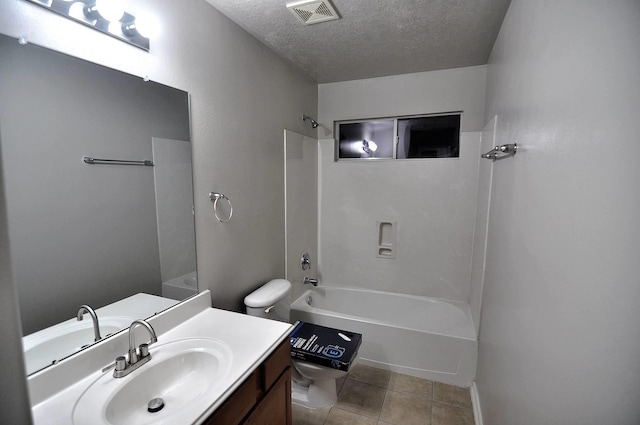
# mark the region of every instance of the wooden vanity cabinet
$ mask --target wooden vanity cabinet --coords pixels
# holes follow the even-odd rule
[[[236,390],[203,424],[208,425],[292,425],[291,398],[290,345],[289,340],[285,339],[276,349]]]

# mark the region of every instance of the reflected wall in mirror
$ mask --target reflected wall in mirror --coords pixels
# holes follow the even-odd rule
[[[77,322],[76,315],[80,306],[86,304],[101,312],[105,307],[138,293],[148,294],[160,304],[129,312],[118,310],[119,320],[105,320],[103,336],[121,328],[121,318],[144,318],[172,304],[159,297],[165,293],[177,299],[197,293],[188,93],[33,45],[22,46],[14,39],[0,35],[0,139],[13,267],[19,298],[23,332],[27,335],[64,322],[82,324],[91,337],[86,344],[93,342],[92,322],[87,313],[85,320]],[[129,160],[154,160],[155,166],[86,164],[84,157]]]

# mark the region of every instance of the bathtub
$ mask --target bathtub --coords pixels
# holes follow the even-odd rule
[[[328,286],[318,286],[307,291],[291,304],[291,321],[298,320],[359,333],[364,336],[359,352],[359,363],[462,387],[470,387],[475,377],[477,357],[477,343],[469,306],[464,303],[407,295],[368,290]]]

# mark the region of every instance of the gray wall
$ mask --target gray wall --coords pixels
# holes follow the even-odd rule
[[[0,387],[0,424],[22,424],[27,425],[31,423],[31,414],[25,377],[26,373],[22,351],[22,334],[16,287],[14,283],[11,259],[9,252],[8,230],[4,187],[0,184],[0,322],[0,337],[2,341],[2,349],[0,349],[0,364],[5,365],[3,369],[3,383]],[[0,143],[2,143],[1,132],[0,134]],[[2,167],[0,162],[0,172]]]
[[[285,62],[244,31],[202,0],[138,0],[130,10],[135,16],[137,8],[146,8],[157,17],[161,31],[151,42],[151,52],[147,53],[77,24],[69,22],[29,2],[12,0],[0,2],[0,32],[16,37],[24,34],[32,42],[98,63],[185,90],[191,94],[192,138],[194,153],[194,181],[199,289],[211,289],[214,306],[241,310],[243,296],[270,279],[284,276],[284,249],[283,128],[309,136],[317,133],[299,119],[302,112],[316,116],[317,104],[317,85]],[[224,193],[233,201],[234,219],[226,224],[219,224],[214,217],[207,194],[213,190]],[[3,323],[1,338],[12,330],[13,319]],[[13,382],[6,380],[3,388],[13,388]],[[18,345],[13,345],[15,352],[20,352]]]
[[[493,170],[486,271],[479,343],[477,382],[485,425],[525,424],[538,425],[631,425],[640,423],[640,308],[640,261],[640,210],[639,121],[640,101],[640,2],[634,0],[598,1],[594,0],[538,1],[513,0],[487,66],[487,120],[498,114],[497,143],[517,142],[522,148],[514,158],[495,163]]]
[[[0,125],[6,195],[13,262],[21,307],[23,331],[27,334],[73,317],[79,305],[87,304],[97,308],[138,292],[160,295],[160,272],[153,167],[87,165],[81,159],[86,155],[101,158],[132,159],[152,159],[152,136],[189,140],[188,96],[182,92],[32,45],[21,46],[11,38],[2,36],[0,43]]]

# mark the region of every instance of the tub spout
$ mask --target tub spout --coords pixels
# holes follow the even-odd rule
[[[313,286],[317,286],[318,284],[318,280],[316,279],[311,278],[307,277],[304,277],[303,284],[312,284]]]

